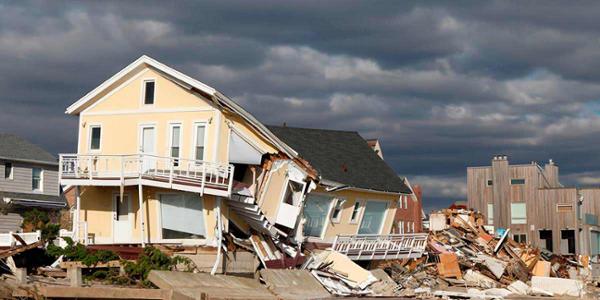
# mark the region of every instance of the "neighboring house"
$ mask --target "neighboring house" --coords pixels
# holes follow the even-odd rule
[[[412,194],[408,195],[402,195],[399,200],[398,203],[394,220],[394,225],[391,231],[396,234],[415,233],[424,231],[423,224],[422,196],[422,191],[421,186],[417,185],[412,186],[409,184],[407,179],[404,179],[408,187],[412,189]]]
[[[0,214],[0,232],[21,231],[22,218],[21,213],[32,208],[36,208],[44,210],[64,208],[65,204],[59,194],[58,173],[58,163],[55,157],[41,148],[15,135],[9,134],[0,134],[0,197],[2,205],[6,207],[7,214]]]
[[[491,225],[497,230],[510,229],[510,235],[518,242],[529,242],[536,246],[562,254],[585,254],[596,255],[600,254],[600,228],[597,223],[600,212],[600,188],[586,188],[564,187],[559,183],[558,166],[551,160],[543,167],[535,162],[528,164],[510,165],[507,157],[503,155],[493,157],[491,166],[467,168],[467,190],[468,206],[486,215],[486,224]],[[581,236],[575,233],[582,231]]]
[[[343,219],[350,218],[355,201],[359,200],[350,226],[333,226],[321,236],[324,240],[333,240],[338,233],[389,233],[399,194],[411,192],[388,166],[372,151],[357,133],[339,133],[340,138],[350,137],[349,146],[358,149],[357,156],[348,156],[339,149],[337,154],[345,157],[344,164],[324,168],[307,153],[303,143],[288,138],[286,128],[279,131],[267,127],[222,93],[147,56],[142,56],[69,107],[65,113],[78,117],[78,154],[60,154],[61,185],[73,187],[75,202],[73,222],[74,237],[87,243],[102,244],[136,244],[157,243],[205,245],[216,245],[222,241],[221,234],[226,231],[249,237],[262,260],[280,262],[284,256],[295,257],[304,238],[301,217],[306,195],[311,199],[320,195],[326,196],[323,201],[331,204],[333,195],[345,198]],[[312,145],[325,143],[322,139],[310,138]],[[341,174],[355,174],[349,177],[337,178]],[[357,176],[356,170],[369,172]],[[321,153],[326,160],[332,159],[325,153]],[[355,145],[360,139],[360,148]]]

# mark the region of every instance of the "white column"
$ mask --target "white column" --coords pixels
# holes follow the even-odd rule
[[[145,212],[143,204],[143,194],[142,185],[140,182],[138,185],[138,199],[140,210],[140,218],[141,234],[141,241],[142,247],[145,247],[146,236],[145,231],[145,222],[144,220]]]
[[[80,213],[80,208],[81,204],[79,186],[75,186],[76,206],[75,214],[73,222],[73,237],[75,242],[79,242],[79,233]]]

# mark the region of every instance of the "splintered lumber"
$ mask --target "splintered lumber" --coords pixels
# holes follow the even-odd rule
[[[44,241],[40,240],[40,241],[35,242],[28,245],[20,246],[16,248],[11,249],[0,252],[0,259],[6,258],[26,251],[36,248],[43,245]]]
[[[45,298],[67,298],[90,299],[170,299],[173,291],[154,289],[128,288],[108,287],[76,287],[54,286],[36,286],[29,288],[18,288],[14,290],[12,296],[15,297],[30,297],[41,296]]]

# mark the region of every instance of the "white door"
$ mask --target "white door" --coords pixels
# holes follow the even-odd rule
[[[142,127],[141,129],[140,154],[146,154],[155,155],[155,127]],[[143,156],[143,172],[146,173],[147,171],[155,169],[156,159],[150,156]]]
[[[130,243],[132,235],[132,217],[130,214],[130,210],[131,204],[130,199],[128,195],[123,195],[123,199],[121,199],[120,195],[116,194],[113,197],[113,239],[115,243]]]

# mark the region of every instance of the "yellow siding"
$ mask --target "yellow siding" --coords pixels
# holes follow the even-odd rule
[[[277,211],[280,204],[282,195],[284,191],[287,178],[287,163],[286,163],[270,174],[270,177],[267,182],[266,189],[263,193],[259,204],[266,218],[271,222],[275,222],[277,215]]]
[[[322,188],[318,188],[315,192],[325,194],[334,197],[339,197],[346,200],[342,207],[341,215],[339,223],[333,223],[330,219],[327,223],[324,238],[324,240],[329,241],[333,240],[337,234],[357,234],[364,209],[364,206],[368,200],[388,201],[388,207],[381,234],[389,234],[391,231],[394,217],[397,205],[398,195],[392,195],[350,190],[344,190],[336,192],[325,192]],[[361,215],[359,215],[358,222],[352,224],[350,221],[354,205],[356,201],[362,201],[361,206]]]
[[[82,187],[81,196],[81,221],[85,221],[88,225],[88,232],[95,234],[97,243],[108,243],[112,242],[113,207],[112,200],[113,194],[119,193],[119,188],[109,187]],[[172,193],[172,190],[149,187],[143,187],[145,209],[146,231],[149,236],[150,242],[159,242],[160,235],[159,220],[159,197],[160,193]],[[216,205],[216,198],[211,195],[204,195],[203,199],[203,203],[206,232],[206,240],[213,240],[215,236],[215,230],[217,222]],[[139,242],[141,238],[140,223],[140,212],[138,203],[138,192],[137,187],[126,187],[124,192],[131,197],[131,211],[133,212],[132,229],[132,241]],[[222,203],[222,218],[224,226],[227,226],[228,221],[228,210],[224,200]]]

